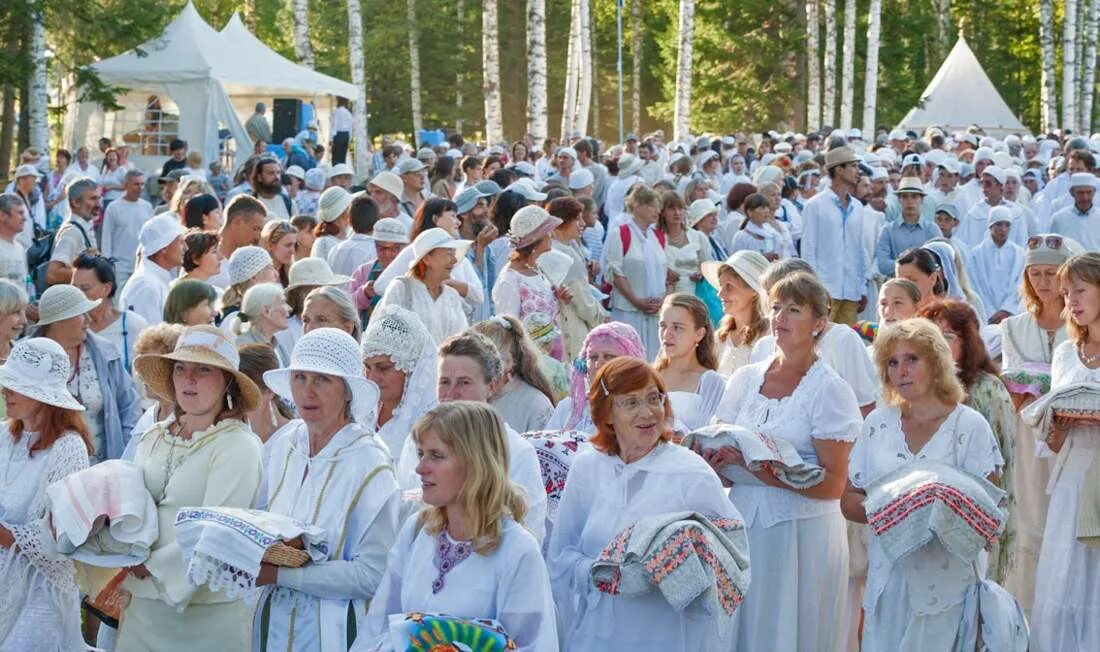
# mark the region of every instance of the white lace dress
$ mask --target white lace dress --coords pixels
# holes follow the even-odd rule
[[[46,486],[88,466],[88,452],[82,439],[76,433],[65,433],[48,450],[31,453],[30,448],[38,438],[36,433],[25,433],[15,442],[6,423],[0,426],[0,525],[11,531],[15,541],[14,549],[0,548],[0,581],[3,587],[3,596],[0,600],[0,651],[62,650],[66,652],[85,649],[80,630],[79,599],[72,562],[58,555],[48,524]]]
[[[847,638],[847,585],[849,566],[846,526],[837,499],[823,500],[808,498],[789,490],[761,485],[736,484],[730,491],[730,499],[744,517],[748,530],[753,581],[738,612],[734,650],[772,650],[778,652],[833,652],[844,648]],[[716,422],[733,424],[790,441],[806,462],[819,464],[814,440],[854,442],[862,422],[856,399],[848,385],[821,358],[813,364],[789,396],[774,400],[759,393],[772,359],[740,368],[728,381],[725,394],[715,416]]]

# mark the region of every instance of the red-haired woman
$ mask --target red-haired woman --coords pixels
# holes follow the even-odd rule
[[[562,650],[705,650],[730,645],[731,628],[728,620],[673,609],[657,590],[639,595],[605,595],[594,588],[590,575],[592,565],[615,536],[644,517],[691,510],[709,517],[740,518],[716,476],[701,458],[685,448],[670,443],[672,415],[663,379],[640,358],[618,357],[604,364],[594,378],[588,397],[596,434],[591,441],[595,450],[583,451],[574,459],[560,504],[547,555],[548,563],[561,623],[565,624]]]
[[[0,650],[84,650],[80,627],[79,602],[72,563],[58,556],[50,529],[46,492],[47,486],[87,467],[91,450],[91,437],[81,413],[84,409],[66,387],[71,368],[67,354],[59,344],[46,338],[31,338],[16,343],[0,371],[0,378],[8,419],[0,428],[0,578],[6,594],[0,604]]]

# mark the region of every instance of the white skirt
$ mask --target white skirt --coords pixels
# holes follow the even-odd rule
[[[1046,491],[1051,473],[1052,457],[1039,458],[1034,452],[1035,440],[1034,430],[1017,414],[1015,419],[1016,439],[1016,452],[1014,485],[1011,489],[1015,500],[1017,530],[1015,540],[1009,542],[1009,565],[1004,580],[1004,586],[1017,600],[1026,613],[1030,614],[1034,598],[1037,568],[1044,534],[1049,498]]]
[[[842,515],[838,512],[814,517],[781,522],[769,528],[754,526],[748,529],[752,581],[742,604],[735,616],[734,650],[767,650],[777,652],[833,652],[846,649],[848,634],[848,586],[849,566],[846,527]]]
[[[116,647],[117,652],[194,652],[198,650],[248,650],[251,645],[251,633],[254,605],[244,600],[209,604],[190,604],[181,613],[159,600],[133,598],[123,614]]]
[[[611,320],[621,322],[632,326],[637,332],[645,349],[648,362],[653,362],[660,348],[660,343],[658,329],[659,319],[657,315],[650,315],[639,311],[612,309],[610,315]]]

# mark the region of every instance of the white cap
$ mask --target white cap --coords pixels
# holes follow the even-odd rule
[[[273,264],[273,260],[264,248],[257,246],[245,246],[235,250],[229,259],[228,272],[231,285],[236,285],[252,279],[266,267]]]
[[[1097,184],[1097,180],[1096,176],[1090,173],[1074,173],[1070,178],[1069,183],[1069,187],[1071,190],[1075,188],[1082,187],[1095,188]]]
[[[184,235],[188,230],[180,223],[179,216],[173,213],[163,213],[152,218],[143,225],[139,234],[139,241],[145,258],[149,258],[173,243],[176,239]]]
[[[285,170],[286,175],[295,177],[305,182],[305,170],[301,167],[297,165],[291,165]]]
[[[594,175],[590,170],[583,168],[573,171],[570,176],[569,183],[569,190],[579,190],[593,185],[594,181]]]

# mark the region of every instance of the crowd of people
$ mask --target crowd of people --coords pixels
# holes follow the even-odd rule
[[[413,148],[385,137],[364,179],[343,161],[321,164],[324,149],[289,139],[281,157],[260,147],[228,176],[178,140],[161,171],[140,170],[106,138],[94,163],[87,149],[25,152],[0,205],[0,547],[0,650],[404,650],[400,635],[418,630],[422,643],[455,643],[468,628],[518,650],[1025,650],[1059,652],[1100,650],[1100,345],[1100,135],[989,135],[929,128],[923,135],[905,131],[735,134],[668,143],[660,130],[607,148],[593,137],[481,146],[454,135],[442,146]],[[125,514],[150,536],[139,554],[107,544]],[[264,536],[305,557],[295,564],[242,552]],[[918,476],[941,492],[917,505],[902,488]],[[1049,398],[1074,396],[1073,410],[1036,420]],[[72,510],[84,513],[86,543],[72,543]],[[914,515],[933,501],[943,508],[921,527]],[[263,109],[258,105],[248,133],[262,140]],[[298,527],[297,539],[270,535],[275,524]],[[148,498],[148,514],[125,511]]]

